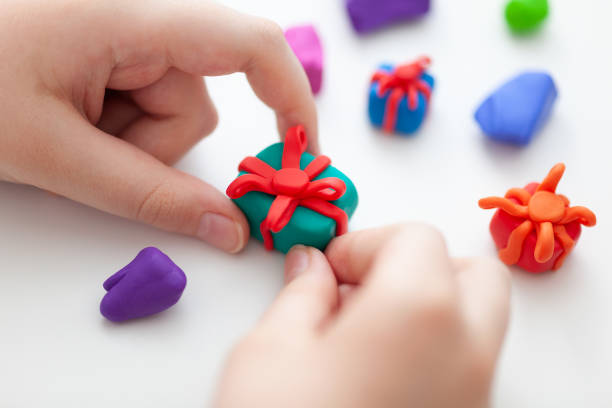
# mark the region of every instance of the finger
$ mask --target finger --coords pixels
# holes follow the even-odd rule
[[[387,241],[390,236],[394,236],[400,229],[397,225],[396,225],[348,233],[333,239],[328,246],[325,252],[333,268],[339,283],[355,285],[360,284],[367,277],[376,258],[380,247]]]
[[[167,164],[174,164],[198,142],[213,131],[218,121],[217,113],[206,89],[203,79],[172,68],[160,79],[147,87],[127,92],[128,97],[141,114],[134,120],[119,130],[115,135],[136,146]],[[108,114],[118,115],[115,118],[108,118],[103,110],[101,121],[109,128],[109,121],[116,127],[127,118],[134,108],[129,109],[125,100],[120,108],[129,113],[117,112],[119,103],[109,106],[112,110]]]
[[[326,254],[340,283],[359,284],[365,281],[368,276],[376,270],[390,279],[399,279],[399,282],[416,278],[411,274],[422,275],[444,279],[448,278],[451,267],[450,261],[443,238],[439,232],[433,228],[424,224],[412,223],[405,223],[349,233],[334,239],[327,248]],[[433,272],[424,273],[429,270]]]
[[[109,80],[109,87],[116,89],[130,89],[136,84],[143,86],[156,77],[165,65],[173,66],[184,72],[196,75],[223,75],[235,72],[244,72],[256,95],[276,112],[281,138],[289,127],[300,124],[305,126],[310,142],[309,150],[314,153],[319,152],[316,109],[308,80],[302,67],[285,40],[282,28],[268,20],[243,14],[212,2],[203,2],[194,0],[177,7],[176,3],[159,2],[147,13],[142,13],[137,7],[120,13],[129,29],[122,28],[115,34],[118,38],[114,41],[115,55],[120,56]],[[142,38],[147,38],[148,47],[142,47]],[[118,24],[116,15],[112,15],[114,24]],[[127,6],[122,1],[121,6],[124,11]],[[144,70],[143,65],[152,67]]]
[[[129,92],[134,103],[147,114],[135,122],[118,135],[123,139],[137,146],[167,164],[174,164],[198,142],[213,131],[216,127],[218,122],[218,115],[206,89],[205,83],[201,77],[188,74],[172,68],[159,81],[147,87]]]
[[[483,350],[488,350],[493,356],[497,355],[503,341],[508,322],[511,282],[508,268],[497,259],[489,258],[475,258],[471,259],[459,259],[454,261],[456,267],[459,291],[463,312],[475,340],[481,345]]]
[[[336,326],[340,330],[347,325],[351,327],[359,326],[361,321],[367,320],[371,326],[383,333],[397,330],[402,327],[413,327],[409,322],[416,318],[421,323],[428,320],[441,327],[440,321],[453,318],[457,295],[455,278],[444,240],[439,232],[433,228],[423,224],[401,224],[397,225],[350,233],[335,239],[327,249],[326,254],[339,281],[343,283],[362,284],[352,295],[349,306],[342,309]]]
[[[113,214],[147,223],[162,229],[194,236],[229,252],[239,251],[245,244],[248,237],[248,224],[240,210],[220,192],[198,179],[169,167],[132,145],[120,139],[111,137],[91,125],[75,111],[62,102],[52,101],[39,109],[37,122],[31,124],[33,131],[31,136],[18,152],[14,160],[25,160],[28,154],[36,154],[36,165],[29,167],[24,175],[25,182],[56,193]],[[48,146],[42,150],[36,146]]]
[[[297,330],[310,332],[314,332],[322,327],[336,309],[339,302],[338,289],[333,272],[323,253],[314,248],[299,245],[291,249],[286,258],[285,271],[286,286],[281,292],[262,320],[261,327],[294,335]]]

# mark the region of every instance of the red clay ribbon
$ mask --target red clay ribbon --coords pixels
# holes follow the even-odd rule
[[[382,97],[387,91],[392,90],[386,104],[383,122],[383,129],[388,132],[392,132],[395,128],[397,122],[398,108],[403,97],[407,96],[409,109],[413,111],[417,109],[418,105],[418,92],[422,93],[428,102],[431,94],[431,86],[420,78],[423,72],[427,69],[431,62],[430,58],[426,57],[422,57],[412,63],[401,65],[395,68],[392,72],[388,72],[380,70],[374,74],[371,81],[379,83],[378,96]]]
[[[260,225],[261,231],[266,249],[272,250],[274,246],[271,232],[279,232],[288,224],[294,212],[299,205],[308,208],[332,219],[336,222],[336,235],[342,235],[348,231],[348,216],[344,211],[329,202],[339,198],[346,192],[346,185],[340,178],[331,177],[311,181],[329,166],[332,161],[326,156],[317,156],[304,170],[300,170],[300,160],[307,147],[307,137],[303,126],[299,125],[289,129],[286,135],[282,159],[282,168],[278,171],[256,157],[247,157],[239,164],[239,171],[250,173],[242,175],[233,181],[227,188],[227,195],[231,198],[236,199],[252,191],[257,191],[276,196],[268,212],[267,216]]]

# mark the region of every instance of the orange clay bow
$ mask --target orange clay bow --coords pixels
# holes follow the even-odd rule
[[[403,97],[408,96],[408,108],[413,111],[417,109],[418,105],[418,91],[422,92],[426,100],[429,100],[431,93],[431,89],[428,83],[422,80],[421,76],[431,62],[430,58],[426,57],[422,57],[412,63],[398,66],[391,73],[380,70],[374,74],[371,81],[379,83],[378,96],[382,97],[388,90],[392,90],[385,108],[385,114],[383,122],[383,129],[388,132],[393,132],[397,121],[398,107]]]
[[[300,170],[300,159],[307,146],[307,138],[303,126],[299,125],[288,130],[284,145],[281,170],[276,170],[266,163],[255,157],[247,157],[239,164],[239,171],[251,173],[242,175],[233,181],[227,189],[227,195],[233,199],[241,197],[250,191],[257,191],[276,196],[268,212],[267,216],[259,226],[264,240],[265,249],[271,250],[274,246],[271,232],[277,233],[287,225],[298,206],[303,206],[333,219],[336,223],[336,235],[344,234],[348,229],[348,216],[344,211],[329,202],[340,198],[346,192],[346,185],[340,178],[331,177],[311,181],[330,165],[331,161],[327,156],[317,156],[304,170]]]
[[[555,238],[559,239],[564,251],[555,263],[554,269],[560,268],[563,262],[574,246],[574,241],[567,233],[564,225],[574,221],[577,221],[586,226],[595,226],[597,217],[588,208],[580,206],[570,207],[568,198],[555,192],[558,184],[565,170],[565,166],[562,162],[554,166],[533,195],[521,188],[513,188],[507,191],[505,197],[489,197],[479,200],[479,206],[484,209],[498,208],[513,216],[525,219],[510,235],[506,248],[499,251],[499,258],[508,265],[517,263],[521,255],[524,241],[535,227],[537,238],[534,255],[537,262],[543,263],[549,260],[554,254]],[[518,200],[519,204],[510,199]]]

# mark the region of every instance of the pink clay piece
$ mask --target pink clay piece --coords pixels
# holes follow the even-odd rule
[[[312,25],[303,25],[291,27],[285,31],[285,37],[290,46],[302,65],[309,79],[313,94],[317,94],[321,91],[323,72],[323,53],[321,43],[318,35],[315,29]]]

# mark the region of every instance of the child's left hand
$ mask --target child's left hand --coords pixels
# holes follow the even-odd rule
[[[180,1],[135,1],[107,0],[102,2],[23,0],[3,0],[0,11],[0,180],[33,185],[114,214],[148,223],[163,229],[196,236],[228,252],[238,252],[247,242],[249,231],[245,216],[220,191],[196,178],[169,167],[217,125],[217,115],[201,77],[244,72],[258,97],[276,111],[280,133],[299,123],[306,125],[313,151],[317,150],[316,110],[306,76],[284,39],[282,30],[273,22],[241,14],[206,0]]]

